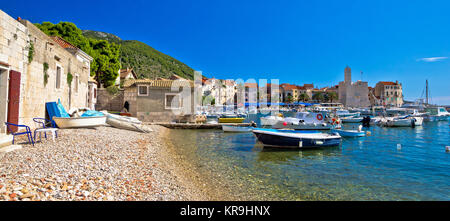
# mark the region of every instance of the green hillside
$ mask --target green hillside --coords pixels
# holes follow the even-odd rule
[[[146,44],[135,40],[122,40],[118,37],[112,34],[95,31],[84,30],[83,35],[90,38],[107,40],[121,45],[121,57],[120,55],[121,63],[123,68],[129,67],[134,69],[138,75],[139,78],[150,78],[161,77],[165,78],[175,74],[188,79],[193,79],[194,70],[185,64],[165,54],[158,51]]]

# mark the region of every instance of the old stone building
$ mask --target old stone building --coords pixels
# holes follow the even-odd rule
[[[129,80],[124,83],[124,106],[128,106],[128,112],[142,121],[147,122],[161,122],[184,121],[191,121],[195,111],[194,106],[194,84],[192,81],[184,80],[158,80],[140,79],[138,80]]]
[[[361,81],[352,82],[351,73],[351,69],[347,66],[345,69],[345,80],[339,83],[338,88],[338,92],[339,102],[343,104],[344,106],[349,107],[370,107],[369,96],[368,83]]]
[[[382,81],[377,83],[374,89],[374,94],[378,105],[387,106],[397,107],[401,107],[402,106],[404,101],[403,102],[402,84],[397,81],[395,82],[388,82]]]
[[[5,132],[5,121],[9,122],[34,126],[32,119],[36,117],[46,117],[45,103],[60,100],[66,109],[92,106],[88,101],[92,102],[96,99],[88,99],[88,84],[90,76],[90,63],[92,59],[89,55],[60,38],[48,36],[27,20],[14,19],[0,10],[0,124],[0,132]],[[70,73],[73,77],[70,85],[67,77]]]

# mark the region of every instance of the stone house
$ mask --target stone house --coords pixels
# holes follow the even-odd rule
[[[34,127],[33,118],[38,117],[42,118],[46,117],[46,110],[45,103],[60,100],[66,109],[77,107],[87,107],[92,106],[96,99],[89,99],[88,87],[90,75],[90,63],[92,59],[89,55],[60,38],[48,36],[27,20],[14,19],[0,9],[0,123],[0,132],[5,133],[5,121],[19,124],[23,124]],[[70,86],[67,79],[69,72],[73,77]]]
[[[118,86],[122,85],[126,80],[130,80],[137,79],[137,75],[133,69],[127,68],[125,69],[121,69],[118,71],[119,73],[117,78],[115,82],[115,85]]]
[[[388,82],[382,81],[377,83],[374,89],[374,94],[379,100],[379,105],[387,106],[400,107],[403,105],[403,101],[402,84],[397,81],[395,82]]]
[[[137,80],[129,80],[124,83],[124,106],[128,106],[128,111],[133,116],[144,122],[170,122],[174,121],[181,122],[186,122],[191,121],[195,112],[194,103],[194,85],[193,81],[183,80],[159,80],[139,79]]]

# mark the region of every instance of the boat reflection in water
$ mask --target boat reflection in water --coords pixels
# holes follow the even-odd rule
[[[342,155],[340,146],[336,146],[332,147],[316,149],[284,149],[269,147],[265,147],[262,143],[258,143],[254,145],[254,150],[258,152],[256,161],[261,162],[270,162],[276,164],[286,163],[292,161],[290,162],[294,162],[303,158],[313,160],[320,161],[327,157],[337,157]]]

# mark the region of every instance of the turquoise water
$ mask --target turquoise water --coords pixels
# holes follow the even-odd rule
[[[256,140],[252,133],[224,133],[219,130],[171,130],[177,149],[197,166],[200,173],[204,173],[216,180],[227,183],[228,189],[241,199],[250,200],[450,200],[450,153],[445,152],[445,146],[450,146],[450,129],[448,120],[441,122],[426,122],[421,126],[414,128],[383,128],[375,126],[370,128],[371,136],[359,138],[344,138],[341,146],[337,147],[315,150],[283,150],[263,148]],[[399,143],[402,149],[396,148]]]

